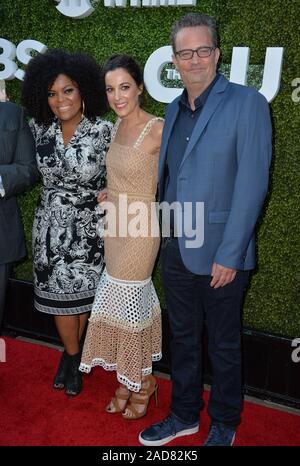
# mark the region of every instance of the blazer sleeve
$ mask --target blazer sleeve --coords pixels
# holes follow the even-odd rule
[[[21,107],[18,127],[16,133],[16,143],[12,163],[0,165],[0,172],[5,192],[5,198],[11,197],[25,190],[38,179],[39,176],[36,163],[36,152],[34,139],[28,124],[25,118],[24,111]]]
[[[249,93],[243,102],[238,122],[237,137],[237,170],[229,216],[225,228],[222,241],[217,250],[215,257],[215,262],[226,267],[237,269],[242,268],[244,263],[248,246],[251,238],[268,189],[269,173],[272,151],[272,135],[271,122],[268,101],[256,91]]]

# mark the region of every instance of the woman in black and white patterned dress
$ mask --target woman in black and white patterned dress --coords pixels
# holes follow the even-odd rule
[[[96,227],[99,217],[95,210],[97,203],[97,195],[106,183],[105,157],[110,141],[111,124],[99,117],[106,109],[105,91],[101,77],[101,69],[91,57],[81,54],[70,54],[60,50],[50,50],[31,59],[26,70],[22,93],[23,103],[33,118],[30,124],[36,142],[37,162],[43,184],[35,215],[33,230],[33,249],[35,306],[38,311],[54,315],[56,326],[65,348],[54,382],[54,388],[61,389],[65,388],[65,393],[70,396],[77,395],[81,391],[82,380],[78,368],[80,360],[80,340],[86,324],[103,267],[103,241],[96,233]]]

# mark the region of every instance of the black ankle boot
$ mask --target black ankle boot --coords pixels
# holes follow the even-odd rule
[[[60,390],[62,390],[65,386],[69,364],[70,357],[65,350],[62,354],[60,361],[53,383],[53,388]]]
[[[66,379],[65,384],[65,391],[66,395],[70,396],[74,396],[78,395],[81,391],[82,387],[82,373],[78,369],[80,364],[81,358],[81,351],[74,355],[68,355],[69,361],[68,370]]]

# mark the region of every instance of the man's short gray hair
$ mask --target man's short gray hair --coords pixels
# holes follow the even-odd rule
[[[188,13],[181,18],[173,24],[171,31],[170,39],[174,54],[176,51],[176,47],[175,43],[177,34],[181,29],[189,27],[205,26],[209,29],[211,36],[212,40],[212,44],[215,48],[219,46],[219,40],[217,28],[214,18],[208,15],[196,13]]]

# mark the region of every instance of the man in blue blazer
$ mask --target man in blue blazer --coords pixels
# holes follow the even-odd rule
[[[199,412],[203,408],[202,391],[202,334],[205,321],[209,340],[208,347],[213,377],[208,407],[211,423],[210,432],[204,446],[233,445],[242,405],[241,358],[241,320],[240,311],[249,273],[255,267],[255,226],[267,192],[271,151],[271,127],[268,103],[255,89],[231,83],[216,71],[220,53],[215,21],[207,15],[188,14],[175,23],[172,30],[173,61],[185,86],[183,93],[168,106],[161,147],[159,167],[159,185],[160,201],[177,207],[170,219],[170,236],[163,239],[161,256],[162,276],[165,289],[171,334],[171,360],[172,394],[171,414],[163,421],[141,432],[139,439],[143,445],[162,445],[177,437],[196,433],[199,428]]]
[[[0,102],[0,332],[4,311],[5,293],[12,263],[22,259],[26,253],[24,233],[20,214],[16,198],[17,194],[22,192],[38,179],[38,171],[36,166],[35,149],[35,143],[29,127],[24,116],[24,112],[22,108],[10,102]]]

